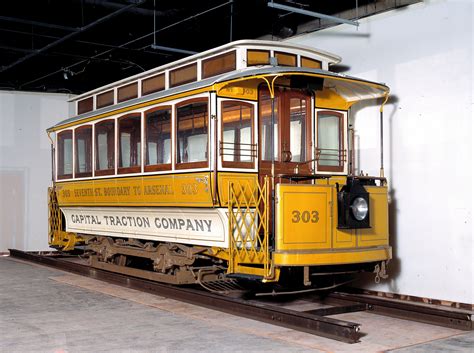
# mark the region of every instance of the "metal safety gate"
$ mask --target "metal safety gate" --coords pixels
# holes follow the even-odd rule
[[[270,249],[270,210],[271,204],[269,196],[270,194],[270,177],[265,177],[262,183],[246,181],[229,182],[229,189],[228,216],[229,224],[228,223],[230,239],[228,273],[242,273],[252,275],[262,276],[264,281],[270,281],[275,280],[275,275],[272,263]]]
[[[48,187],[48,234],[49,246],[57,248],[63,251],[68,251],[73,250],[76,243],[80,243],[84,240],[74,233],[64,231],[63,220],[63,216],[58,204],[56,192],[54,187]]]

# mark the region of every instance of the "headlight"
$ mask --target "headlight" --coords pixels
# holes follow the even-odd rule
[[[365,199],[361,197],[357,197],[352,203],[350,207],[354,216],[358,221],[362,221],[363,220],[367,217],[368,211],[368,204],[366,200]]]

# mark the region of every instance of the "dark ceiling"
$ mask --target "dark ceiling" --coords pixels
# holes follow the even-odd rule
[[[195,1],[173,0],[16,0],[1,4],[0,21],[0,89],[76,93],[80,93],[187,56],[192,52],[198,52],[240,39],[252,39],[270,35],[277,39],[297,34],[299,25],[313,21],[312,30],[316,30],[329,24],[307,16],[271,8],[267,4],[269,0],[205,0]],[[361,0],[316,1],[308,0],[274,0],[278,3],[311,11],[348,18],[359,17],[402,5],[403,1]],[[356,2],[359,7],[355,12]]]

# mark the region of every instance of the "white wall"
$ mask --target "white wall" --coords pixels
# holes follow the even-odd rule
[[[472,217],[473,115],[473,28],[474,10],[471,0],[458,1],[429,1],[361,20],[360,28],[343,25],[293,38],[289,41],[324,49],[342,56],[344,64],[351,67],[347,74],[385,83],[391,88],[392,97],[385,111],[385,174],[389,179],[392,202],[390,207],[391,241],[394,248],[394,259],[391,264],[391,279],[378,286],[366,285],[378,290],[469,303],[474,303],[474,273]],[[366,104],[353,109],[356,113],[355,126],[359,140],[360,154],[358,158],[359,168],[373,175],[378,175],[379,159],[379,127],[377,107],[371,107]]]
[[[0,91],[0,252],[6,252],[9,247],[24,250],[48,250],[47,235],[47,189],[51,184],[51,165],[50,144],[45,130],[59,121],[69,117],[69,107],[67,101],[71,96],[63,94],[46,94]]]

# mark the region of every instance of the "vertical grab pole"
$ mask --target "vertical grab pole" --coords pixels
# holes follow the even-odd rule
[[[384,146],[383,141],[384,143],[383,134],[383,112],[384,106],[388,100],[389,95],[388,91],[385,95],[385,99],[380,108],[380,157],[381,161],[380,162],[380,177],[383,178],[384,176]]]
[[[380,150],[381,148],[380,155],[380,160],[381,158],[380,165],[380,177],[384,177],[384,164],[383,145],[383,109],[381,109],[380,112]]]
[[[275,135],[275,98],[274,85],[276,78],[275,76],[271,83],[271,92],[270,90],[271,96],[271,159],[272,163],[271,168],[271,191],[270,195],[271,199],[271,210],[270,214],[271,218],[271,237],[275,243],[275,138],[274,133]]]
[[[234,241],[235,243],[233,228],[233,186],[232,182],[228,182],[228,220],[229,242],[229,256],[228,269],[227,273],[234,273]]]
[[[271,142],[271,191],[269,194],[271,199],[270,212],[269,217],[271,217],[271,233],[269,232],[269,236],[271,234],[272,237],[271,241],[275,242],[275,159],[274,152],[275,154],[274,138],[275,108],[275,81],[281,75],[274,75],[270,83],[266,77],[261,77],[267,84],[270,93],[271,103],[271,133],[270,135],[271,139],[270,144]]]
[[[50,134],[50,132],[47,132],[48,139],[50,140],[51,144],[51,165],[52,171],[51,175],[52,179],[52,183],[54,184],[54,179],[55,167],[55,151],[54,142],[51,137]]]

